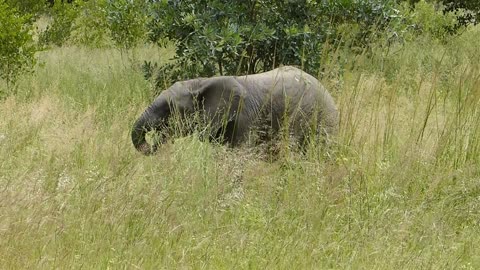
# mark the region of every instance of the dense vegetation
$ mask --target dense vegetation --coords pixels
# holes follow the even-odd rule
[[[8,5],[0,1],[0,32],[0,80],[2,80],[9,86],[16,81],[17,77],[22,73],[29,71],[35,62],[34,55],[36,51],[33,42],[31,34],[28,32],[32,29],[28,24],[29,16],[19,14],[18,10],[10,8]],[[0,97],[2,96],[0,91]]]
[[[423,1],[388,2],[382,1],[242,1],[228,5],[218,1],[180,1],[118,1],[100,0],[78,1],[28,1],[0,0],[0,231],[0,269],[35,268],[340,268],[407,269],[430,268],[479,269],[480,265],[480,51],[480,26],[475,26],[476,1],[458,1],[462,7]],[[201,75],[238,74],[262,71],[283,64],[299,65],[319,78],[334,96],[341,112],[340,132],[331,150],[311,146],[304,155],[282,143],[274,156],[255,148],[233,149],[200,141],[197,134],[166,143],[155,156],[143,157],[130,145],[130,126],[160,88],[176,79]]]

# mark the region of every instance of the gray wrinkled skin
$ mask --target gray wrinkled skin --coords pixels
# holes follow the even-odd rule
[[[169,118],[174,114],[187,116],[196,112],[202,114],[208,121],[212,131],[210,137],[235,146],[247,141],[250,135],[254,130],[261,140],[268,140],[278,134],[280,130],[288,129],[289,134],[300,141],[305,140],[313,133],[324,137],[336,134],[338,123],[338,113],[335,103],[331,96],[316,78],[295,67],[285,66],[260,74],[241,76],[226,76],[207,78],[202,78],[177,82],[161,93],[139,118],[135,123],[132,130],[132,141],[136,149],[145,154],[150,154],[156,151],[157,145],[148,145],[145,136],[148,131],[165,129]]]

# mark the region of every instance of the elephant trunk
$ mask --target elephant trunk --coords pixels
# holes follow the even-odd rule
[[[156,150],[156,145],[151,145],[147,142],[146,138],[146,134],[150,131],[154,129],[154,126],[150,123],[149,118],[149,112],[145,111],[135,123],[132,130],[131,136],[132,142],[134,146],[137,150],[145,155],[149,155],[153,154]]]
[[[168,97],[164,95],[160,95],[143,113],[134,124],[131,135],[132,143],[138,151],[146,155],[152,154],[156,152],[158,144],[164,143],[166,139],[165,130],[168,126],[168,121],[170,114],[170,107],[167,100]],[[155,139],[151,144],[147,142],[146,136],[148,132],[153,131],[151,130],[161,131],[160,137]]]

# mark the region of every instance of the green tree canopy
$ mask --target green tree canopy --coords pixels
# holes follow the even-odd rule
[[[198,0],[152,1],[151,16],[154,18],[149,25],[151,40],[156,42],[165,38],[174,41],[177,47],[177,72],[173,72],[174,79],[195,76],[210,76],[216,74],[243,74],[260,72],[284,64],[301,66],[308,71],[317,71],[320,63],[321,46],[328,39],[334,39],[337,25],[348,22],[353,22],[361,26],[356,42],[362,44],[372,30],[385,26],[396,11],[393,7],[393,2],[377,0],[361,1],[344,0],[340,1],[282,0],[260,0],[234,1],[216,0],[212,1]],[[166,70],[170,71],[175,68],[171,65]]]

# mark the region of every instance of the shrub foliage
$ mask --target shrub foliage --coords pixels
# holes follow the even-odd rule
[[[446,5],[446,11],[453,11],[464,10],[465,12],[459,16],[459,20],[460,24],[464,25],[472,23],[476,24],[480,22],[480,1],[476,0],[445,0],[441,2]]]
[[[88,1],[75,2],[78,12],[74,21],[74,24],[69,41],[75,44],[94,48],[107,47],[110,43],[105,10],[106,8],[106,0],[92,0]]]
[[[150,39],[156,42],[166,38],[176,43],[176,63],[167,67],[174,79],[195,76],[210,76],[216,74],[246,74],[268,70],[283,64],[302,66],[306,70],[312,72],[318,70],[320,63],[320,52],[323,43],[328,40],[335,40],[336,25],[348,22],[356,22],[362,30],[355,36],[356,44],[366,44],[371,31],[386,26],[396,11],[393,7],[393,3],[378,0],[362,1],[286,1],[282,0],[238,1],[196,1],[191,0],[183,1],[153,1],[151,12],[153,20],[149,23]]]
[[[107,25],[113,40],[116,46],[123,49],[130,49],[139,43],[145,35],[145,24],[146,20],[145,15],[146,14],[144,10],[145,6],[141,1],[127,0],[107,0],[107,4],[105,9]]]
[[[207,0],[118,0],[71,0],[25,1],[2,0],[3,5],[8,5],[18,11],[13,15],[2,14],[21,21],[26,25],[18,35],[29,35],[27,29],[33,20],[43,14],[47,15],[51,22],[38,38],[41,46],[55,45],[61,46],[66,43],[92,47],[114,46],[128,50],[145,41],[146,36],[151,41],[161,45],[174,43],[176,50],[174,61],[160,67],[157,77],[157,85],[167,85],[173,81],[200,76],[227,75],[240,75],[261,72],[283,65],[298,65],[309,73],[320,74],[326,69],[325,62],[339,61],[343,63],[355,58],[337,59],[335,51],[341,48],[350,51],[352,56],[371,51],[374,46],[384,46],[388,52],[393,43],[411,41],[419,36],[426,36],[446,43],[463,25],[477,22],[480,9],[479,2],[466,0],[441,2],[420,0],[343,0],[339,1],[287,0],[249,0],[243,1]],[[16,43],[6,43],[1,46],[13,46],[24,54],[29,54],[25,47]],[[156,67],[156,63],[145,63],[145,74],[154,74],[151,67]],[[7,28],[2,26],[4,32],[17,31],[15,27]],[[340,75],[345,64],[341,64],[335,74]],[[17,74],[15,69],[9,69],[11,74]],[[17,75],[8,75],[11,79]],[[15,59],[15,55],[8,58]]]
[[[8,85],[15,82],[17,78],[20,74],[30,70],[33,66],[35,62],[35,57],[36,47],[33,43],[31,31],[33,26],[29,23],[30,17],[26,15],[20,15],[15,8],[11,8],[2,0],[0,2],[0,79],[5,80]]]
[[[78,10],[75,5],[69,4],[62,1],[55,1],[54,5],[50,11],[50,15],[53,19],[52,23],[48,26],[45,31],[40,34],[39,39],[39,43],[42,45],[54,45],[61,46],[69,39],[71,34],[75,27],[74,22],[78,14]]]

